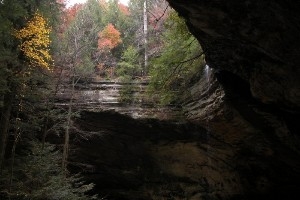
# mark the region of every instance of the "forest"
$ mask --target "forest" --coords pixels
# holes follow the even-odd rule
[[[78,199],[135,200],[258,200],[275,199],[298,200],[300,193],[300,140],[299,136],[300,124],[300,38],[300,5],[299,1],[213,0],[131,0],[125,5],[118,0],[87,0],[83,3],[70,6],[71,0],[0,0],[0,200],[74,200]]]
[[[190,79],[198,73],[200,77],[205,65],[204,55],[198,42],[188,30],[184,20],[163,0],[131,0],[128,5],[124,5],[115,0],[89,0],[83,4],[77,4],[67,8],[65,0],[1,0],[0,5],[0,108],[1,115],[0,132],[0,199],[98,199],[97,194],[89,192],[93,189],[94,183],[85,182],[80,174],[72,174],[68,169],[68,160],[70,133],[73,126],[73,119],[79,116],[80,112],[73,104],[73,95],[78,83],[88,83],[94,80],[115,80],[123,82],[132,82],[145,79],[149,83],[147,90],[149,96],[154,94],[158,96],[160,104],[174,104],[182,102],[182,94],[190,83]],[[57,106],[57,95],[61,87],[69,88],[71,97],[66,107]],[[53,135],[61,138],[60,143],[53,142]],[[123,98],[128,104],[130,99]],[[126,92],[131,91],[127,88]]]

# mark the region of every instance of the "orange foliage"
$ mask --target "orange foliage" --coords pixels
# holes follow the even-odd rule
[[[121,12],[125,15],[129,15],[130,14],[129,11],[128,7],[120,3],[118,5]]]
[[[65,32],[64,31],[70,24],[72,22],[76,16],[79,10],[81,9],[83,5],[81,4],[76,4],[71,7],[67,9],[65,9],[63,13],[62,18],[61,32]]]
[[[100,50],[109,49],[109,50],[114,48],[122,42],[121,38],[120,37],[121,34],[120,33],[110,22],[102,31],[98,33],[99,38],[98,41],[98,49]]]

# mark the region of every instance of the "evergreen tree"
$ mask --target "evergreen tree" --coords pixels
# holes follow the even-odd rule
[[[182,19],[173,11],[169,16],[165,23],[166,31],[162,34],[163,47],[160,56],[152,59],[150,73],[150,91],[155,93],[159,91],[159,95],[163,103],[169,103],[179,101],[182,96],[182,93],[189,82],[191,77],[202,69],[204,65],[204,57],[198,53],[201,47],[197,41],[188,30],[184,20]],[[180,37],[180,40],[176,39]]]
[[[130,80],[131,78],[131,80],[135,78],[135,76],[140,76],[141,72],[141,67],[138,61],[139,54],[138,53],[137,49],[132,46],[129,46],[123,54],[121,58],[121,62],[118,63],[117,75],[118,75],[125,78],[125,79]]]
[[[22,199],[51,200],[78,200],[93,199],[97,196],[89,197],[85,193],[93,188],[93,184],[85,184],[81,179],[80,175],[70,176],[66,178],[62,172],[60,163],[61,155],[60,151],[57,150],[54,145],[46,143],[43,145],[38,141],[34,140],[22,145],[26,146],[15,156],[13,168],[5,168],[1,177],[0,181],[7,184],[0,186],[0,199]]]

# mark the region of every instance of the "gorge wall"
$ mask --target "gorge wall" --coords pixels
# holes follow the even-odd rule
[[[209,80],[203,78],[194,84],[186,100],[185,107],[186,115],[188,119],[207,128],[218,139],[231,146],[232,155],[229,160],[234,166],[240,187],[227,190],[224,195],[228,197],[234,194],[241,194],[240,199],[248,198],[253,199],[263,198],[292,199],[291,194],[299,194],[300,185],[297,181],[300,177],[299,141],[300,71],[300,36],[300,3],[293,1],[254,1],[248,0],[240,1],[232,0],[224,1],[214,0],[210,1],[202,0],[189,1],[179,0],[167,0],[170,4],[181,16],[185,18],[190,30],[198,39],[205,53],[206,61],[211,70]],[[223,182],[220,177],[211,182]]]
[[[150,118],[174,120],[178,120],[182,119],[181,111],[177,106],[159,105],[159,99],[156,94],[149,95],[147,91],[147,87],[149,83],[149,80],[134,80],[130,82],[123,82],[119,80],[110,80],[91,78],[91,80],[87,82],[78,83],[75,88],[72,99],[73,99],[73,109],[81,111],[79,110],[98,112],[112,111],[135,118]],[[55,106],[64,107],[68,106],[72,95],[71,89],[67,83],[60,85],[57,93]]]
[[[76,172],[81,171],[87,179],[96,183],[96,193],[105,196],[109,199],[170,199],[207,200],[298,199],[300,192],[300,142],[299,138],[300,122],[300,83],[300,55],[300,3],[290,0],[259,1],[255,0],[229,0],[225,1],[215,0],[167,0],[179,14],[185,18],[190,30],[199,40],[204,51],[207,64],[206,73],[198,79],[194,79],[186,93],[183,108],[187,122],[181,123],[144,119],[133,119],[122,115],[101,110],[89,110],[95,112],[83,112],[81,117],[76,122],[75,132],[82,136],[72,138],[70,169]],[[79,103],[99,99],[95,92],[89,92],[93,94]]]

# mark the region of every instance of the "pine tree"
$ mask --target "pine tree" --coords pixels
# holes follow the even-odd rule
[[[22,145],[26,146],[20,152],[20,154],[15,155],[14,166],[12,169],[5,169],[2,176],[0,178],[1,183],[7,183],[0,186],[0,199],[26,199],[49,200],[78,200],[93,199],[97,196],[90,197],[84,194],[93,188],[94,184],[85,184],[82,180],[81,176],[78,174],[66,177],[62,172],[60,162],[61,156],[61,152],[57,150],[55,146],[47,143],[43,144],[36,140],[34,140]]]

